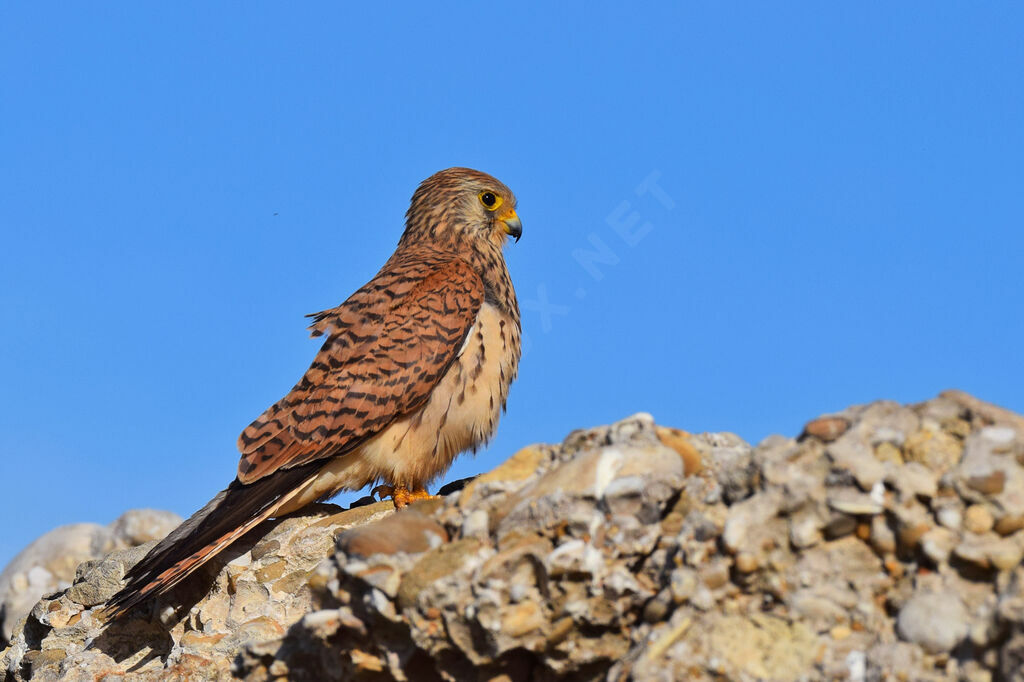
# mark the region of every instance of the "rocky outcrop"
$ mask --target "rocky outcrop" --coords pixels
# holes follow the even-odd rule
[[[203,679],[234,676],[254,680],[557,680],[799,679],[1018,680],[1024,656],[1024,418],[960,393],[951,392],[912,407],[881,401],[812,420],[798,438],[770,437],[753,447],[731,434],[691,434],[658,426],[646,415],[570,435],[562,444],[525,447],[496,469],[445,495],[394,513],[389,502],[345,510],[326,504],[260,526],[210,569],[177,591],[171,601],[107,627],[99,621],[96,608],[119,587],[122,573],[149,548],[146,544],[79,565],[73,586],[39,601],[17,628],[0,662],[9,679]]]
[[[137,509],[126,512],[108,526],[91,523],[79,523],[59,527],[41,536],[18,554],[0,573],[0,647],[9,643],[15,624],[27,615],[35,603],[44,595],[70,587],[80,563],[101,557],[114,550],[135,546],[163,537],[182,521],[179,516],[170,512],[147,509]]]

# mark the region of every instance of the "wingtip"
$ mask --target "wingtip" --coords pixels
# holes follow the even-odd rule
[[[105,604],[96,609],[93,614],[94,618],[99,621],[101,625],[105,627],[118,620],[126,612],[108,604]]]
[[[104,625],[109,625],[114,622],[119,620],[131,611],[135,609],[144,600],[139,593],[133,590],[122,589],[112,597],[104,604],[94,612],[95,617],[99,619]]]

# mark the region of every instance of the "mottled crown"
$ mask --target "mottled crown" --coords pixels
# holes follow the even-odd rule
[[[477,170],[461,167],[453,167],[435,173],[420,184],[412,196],[411,203],[406,215],[406,229],[401,241],[427,237],[442,240],[457,239],[461,237],[482,238],[491,241],[496,215],[481,205],[479,197],[482,193],[491,192],[501,197],[503,208],[514,209],[516,202],[515,196],[508,187],[492,176]]]

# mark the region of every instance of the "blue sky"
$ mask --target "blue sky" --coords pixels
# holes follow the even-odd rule
[[[1024,45],[1018,36],[1024,13],[1019,4],[666,4],[647,9],[583,2],[492,5],[417,3],[402,8],[334,3],[110,3],[5,3],[0,10],[0,408],[0,564],[45,530],[67,522],[113,520],[123,509],[149,506],[189,515],[231,480],[238,460],[234,440],[245,425],[292,386],[319,346],[304,333],[304,314],[336,305],[373,275],[397,242],[409,196],[419,181],[444,166],[465,165],[493,173],[517,192],[525,236],[506,253],[524,311],[528,347],[498,435],[488,450],[459,459],[447,480],[490,469],[523,444],[560,440],[568,431],[649,410],[663,423],[694,431],[731,430],[754,442],[774,431],[793,435],[814,415],[878,398],[917,402],[954,386],[1022,412],[1024,113]]]

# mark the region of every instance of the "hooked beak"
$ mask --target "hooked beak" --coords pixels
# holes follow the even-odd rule
[[[505,233],[513,237],[517,243],[522,235],[522,225],[520,220],[514,210],[512,210],[505,215],[498,217],[502,224],[503,229]]]

